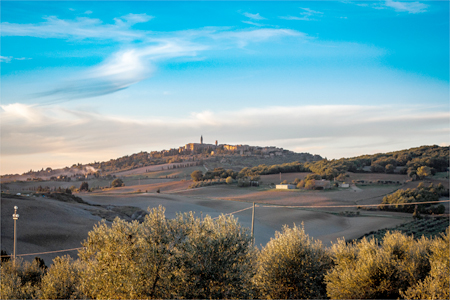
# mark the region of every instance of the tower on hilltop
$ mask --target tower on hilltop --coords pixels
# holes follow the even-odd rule
[[[201,134],[200,144],[203,144],[203,136]]]

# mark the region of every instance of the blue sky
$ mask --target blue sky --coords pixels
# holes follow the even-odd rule
[[[28,170],[105,160],[142,151],[162,150],[197,141],[202,133],[206,142],[259,145],[275,145],[299,152],[308,152],[330,158],[350,157],[362,154],[391,151],[428,144],[449,145],[449,3],[445,1],[390,1],[197,2],[41,1],[23,2],[1,1],[1,174],[20,173]]]

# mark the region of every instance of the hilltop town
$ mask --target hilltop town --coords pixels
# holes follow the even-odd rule
[[[219,144],[217,139],[214,144],[208,144],[203,142],[203,135],[200,138],[200,143],[189,143],[184,146],[177,148],[169,149],[171,150],[153,151],[151,153],[152,157],[160,155],[165,156],[185,155],[202,154],[212,155],[227,154],[237,154],[245,156],[262,156],[266,158],[273,156],[280,156],[288,154],[294,154],[294,152],[280,148],[272,146],[267,146],[263,147],[259,146],[253,146],[238,144],[240,145]]]
[[[27,181],[43,181],[47,180],[60,181],[80,181],[93,178],[112,178],[113,174],[119,172],[132,170],[138,168],[167,164],[173,164],[177,167],[186,167],[194,165],[199,165],[208,164],[214,167],[224,167],[238,171],[245,167],[252,167],[261,164],[276,164],[296,161],[301,162],[317,161],[323,158],[319,155],[314,155],[307,153],[298,153],[278,147],[272,146],[253,146],[242,144],[235,145],[227,144],[219,144],[216,139],[214,144],[205,143],[201,135],[199,143],[188,143],[183,146],[166,150],[148,152],[144,151],[103,162],[95,162],[87,164],[76,163],[69,167],[54,169],[51,167],[44,167],[40,170],[30,170],[21,174],[9,174],[1,176],[2,184],[16,180]]]

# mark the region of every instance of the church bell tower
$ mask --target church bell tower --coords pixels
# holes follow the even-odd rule
[[[200,144],[203,144],[203,136],[201,134]]]

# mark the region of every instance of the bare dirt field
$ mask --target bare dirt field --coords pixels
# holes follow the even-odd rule
[[[374,173],[354,173],[348,172],[345,174],[350,176],[346,178],[351,182],[353,180],[375,181],[379,180],[390,181],[396,181],[405,182],[405,181],[410,179],[407,175],[397,174]]]
[[[147,166],[134,169],[126,171],[112,173],[117,176],[123,176],[141,174],[165,170],[176,170],[178,169],[173,167],[177,167],[181,168],[185,166],[190,166],[195,164],[197,162],[183,162],[181,163],[174,163],[155,165]]]
[[[51,251],[81,247],[81,242],[87,238],[87,234],[101,218],[93,215],[88,211],[83,209],[83,205],[75,203],[67,203],[49,199],[29,197],[21,199],[2,197],[1,202],[1,249],[11,253],[13,252],[13,222],[12,215],[14,212],[14,205],[18,206],[19,219],[17,221],[17,254],[22,254]],[[48,266],[54,257],[66,254],[76,257],[77,251],[67,252],[33,255],[24,257],[24,259],[30,260],[37,256],[43,258]]]
[[[276,189],[265,190],[253,188],[253,190],[242,188],[239,189],[212,187],[206,190],[185,192],[184,194],[188,195],[208,197],[208,193],[214,199],[263,203],[278,205],[294,205],[307,206],[352,205],[379,204],[384,196],[396,190],[399,186],[386,185],[354,190],[355,189],[343,189],[327,191],[282,190],[274,190]],[[356,210],[356,207],[350,208],[323,208],[318,207],[314,209],[330,211]]]
[[[168,179],[161,179],[156,182],[153,180],[147,180],[149,181],[142,180],[140,185],[138,185],[136,180],[136,185],[127,185],[123,187],[119,187],[107,189],[100,191],[96,191],[96,193],[106,194],[126,194],[138,192],[139,189],[142,192],[155,193],[158,189],[162,192],[172,192],[187,189],[192,182],[193,181],[176,181]]]

